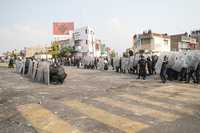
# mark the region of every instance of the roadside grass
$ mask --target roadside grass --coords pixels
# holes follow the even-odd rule
[[[8,63],[1,63],[0,61],[0,67],[5,67],[3,68],[8,67]]]

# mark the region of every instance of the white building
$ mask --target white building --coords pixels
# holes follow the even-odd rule
[[[87,26],[80,28],[75,30],[74,35],[74,43],[75,51],[81,56],[90,56],[95,57],[97,56],[96,51],[96,40],[95,36],[94,29],[91,28]]]
[[[54,41],[58,42],[60,44],[60,48],[62,49],[66,47],[73,47],[75,50],[75,56],[81,56],[81,57],[85,56],[100,57],[101,55],[101,41],[97,39],[96,39],[94,31],[95,30],[88,26],[87,26],[79,28],[74,30],[74,23],[72,22],[55,22],[53,25],[53,35]]]
[[[73,38],[73,31],[69,31],[69,34],[65,35],[53,35],[53,40],[56,41],[68,40]]]
[[[133,45],[135,46],[133,46],[136,50],[140,50],[151,51],[156,53],[163,52],[169,52],[170,50],[170,46],[171,42],[170,40],[170,36],[169,36],[166,34],[153,33],[150,31],[146,32],[143,32],[143,34],[139,34],[134,36],[133,41]]]
[[[47,48],[43,46],[38,45],[40,46],[26,47],[24,50],[25,57],[33,57],[35,54],[40,53],[47,53]]]
[[[44,54],[40,53],[42,54],[36,54],[34,55],[35,59],[52,59],[52,55],[48,54]]]

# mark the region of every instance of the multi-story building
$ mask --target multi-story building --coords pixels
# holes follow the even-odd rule
[[[94,29],[90,28],[92,27],[87,26],[77,29],[74,30],[74,23],[72,22],[57,22],[53,24],[53,32],[54,42],[57,42],[59,45],[61,50],[62,49],[66,47],[73,47],[75,52],[74,53],[75,56],[81,57],[85,56],[100,57],[101,55],[101,47],[102,45],[101,40],[97,39],[96,40]]]
[[[170,51],[170,36],[169,36],[166,34],[153,33],[150,29],[148,32],[143,32],[142,34],[134,35],[133,40],[133,48],[137,50],[137,51],[142,50],[148,51],[156,53],[167,51]]]
[[[87,26],[80,28],[76,30],[75,29],[74,36],[74,44],[75,50],[79,56],[91,56],[96,57],[96,40],[95,36],[94,29],[91,28]]]
[[[197,47],[195,48],[200,50],[200,30],[196,30],[191,32],[191,37],[195,38],[197,42],[196,46]]]
[[[189,33],[185,33],[181,34],[171,35],[171,51],[179,51],[192,50],[196,49],[197,45],[196,47],[197,42],[196,44],[196,39],[192,37],[189,35],[187,34]]]
[[[26,58],[27,57],[33,57],[35,54],[40,53],[47,53],[47,48],[40,46],[35,46],[33,47],[25,48],[24,53]]]

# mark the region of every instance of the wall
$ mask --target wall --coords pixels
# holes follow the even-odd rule
[[[165,52],[169,52],[170,50],[170,45],[171,41],[170,43],[170,38],[160,37],[154,36],[153,39],[154,37],[153,41],[154,40],[153,44],[151,45],[153,45],[152,48],[153,51]]]
[[[161,35],[158,36],[157,34],[157,36],[152,34],[147,34],[149,35],[146,35],[142,36],[144,35],[138,36],[139,37],[135,38],[135,40],[134,44],[136,49],[139,50],[141,49],[146,50],[151,50],[157,52],[170,51],[170,44],[171,42],[169,37],[167,36],[166,38],[164,35],[164,37]]]
[[[182,41],[181,40],[181,36],[173,36],[169,37],[171,38],[171,46],[170,47],[171,51],[178,51],[178,42]]]
[[[189,50],[189,49],[192,50],[196,49],[197,45],[196,47],[197,44],[196,39],[189,37],[188,34],[178,34],[180,35],[175,35],[171,36],[171,49],[172,51],[176,51]]]
[[[35,53],[43,53],[47,52],[47,49],[44,47],[38,47],[40,46],[36,47],[25,48],[25,57],[30,57],[34,56]]]

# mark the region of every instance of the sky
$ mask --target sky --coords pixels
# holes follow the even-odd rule
[[[89,26],[95,29],[96,36],[109,46],[113,48],[120,53],[127,48],[131,47],[132,42],[131,40],[133,35],[137,34],[149,29],[157,33],[165,33],[172,34],[190,32],[191,30],[200,29],[200,7],[199,9],[200,1],[198,0],[0,0],[0,53],[13,49],[22,49],[25,47],[50,44],[53,38],[52,35],[52,23],[58,21],[73,21],[75,24],[75,28],[79,28],[83,26]]]

